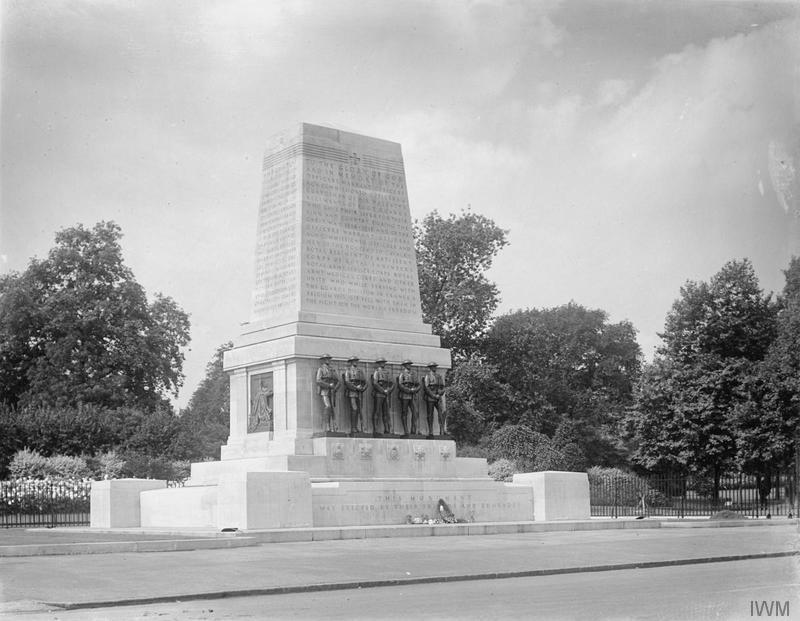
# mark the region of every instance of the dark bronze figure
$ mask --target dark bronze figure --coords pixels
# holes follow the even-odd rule
[[[349,366],[344,375],[344,381],[346,389],[346,395],[349,399],[351,412],[351,434],[356,434],[359,430],[363,431],[363,421],[361,420],[362,408],[362,396],[367,387],[367,383],[363,372],[358,366],[359,359],[354,356],[348,359]]]
[[[316,376],[316,383],[318,387],[318,392],[322,399],[324,408],[324,419],[327,426],[327,430],[332,432],[337,431],[335,417],[335,397],[339,384],[339,380],[336,372],[330,365],[331,357],[328,353],[320,357],[321,365],[318,370]]]
[[[436,372],[438,365],[432,362],[427,365],[429,370],[423,379],[424,389],[424,398],[426,405],[427,415],[428,437],[433,437],[433,425],[434,409],[438,415],[440,431],[440,435],[446,434],[446,416],[441,408],[441,398],[444,393],[445,385],[442,375]]]
[[[400,408],[401,418],[405,436],[409,435],[406,411],[410,409],[411,415],[410,427],[411,429],[410,434],[416,434],[418,427],[418,412],[415,400],[416,393],[420,390],[421,386],[416,374],[411,368],[413,362],[410,360],[404,360],[402,364],[403,370],[397,378],[397,382],[399,390]]]
[[[373,433],[377,433],[378,428],[377,424],[379,417],[382,419],[383,429],[383,433],[393,433],[389,408],[390,402],[390,396],[394,389],[394,385],[390,373],[385,369],[386,359],[380,358],[375,361],[378,366],[373,373],[371,378],[373,402],[372,419]]]
[[[248,423],[248,433],[258,430],[262,430],[267,431],[272,429],[272,420],[273,408],[272,406],[273,392],[266,383],[262,380],[259,386],[259,391],[253,400],[251,407],[251,414]]]

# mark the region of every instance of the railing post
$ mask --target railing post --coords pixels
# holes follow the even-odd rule
[[[680,491],[681,495],[680,510],[680,517],[682,520],[685,516],[685,505],[687,489],[686,477],[681,475],[680,482]]]
[[[613,517],[616,518],[618,517],[618,509],[617,502],[618,504],[617,486],[616,475],[612,475],[612,486],[614,502],[613,507]]]

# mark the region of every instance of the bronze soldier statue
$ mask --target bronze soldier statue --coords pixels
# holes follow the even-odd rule
[[[386,358],[380,358],[375,361],[378,366],[373,373],[371,378],[373,402],[372,419],[373,433],[377,435],[377,423],[380,415],[383,425],[383,433],[392,433],[391,420],[389,409],[390,396],[394,389],[394,385],[389,372],[385,370]]]
[[[416,434],[418,426],[418,413],[415,401],[415,395],[420,390],[421,386],[416,374],[411,368],[413,363],[410,359],[402,362],[403,370],[397,378],[397,382],[399,390],[400,408],[401,418],[405,436],[409,435],[406,412],[409,408],[411,412],[411,435]]]
[[[316,383],[318,387],[318,392],[322,399],[324,408],[323,414],[325,422],[328,431],[333,432],[337,431],[335,417],[335,397],[339,384],[339,380],[336,371],[330,366],[331,356],[328,354],[323,354],[320,358],[321,364],[316,375]]]
[[[348,359],[349,366],[344,375],[344,381],[346,389],[346,396],[349,398],[351,411],[351,434],[356,434],[359,430],[359,426],[363,432],[363,421],[361,420],[362,406],[362,396],[367,387],[367,383],[363,372],[358,366],[359,358],[354,356]]]
[[[433,438],[433,421],[434,409],[437,412],[439,421],[440,435],[446,434],[446,423],[445,416],[441,408],[440,402],[445,388],[444,380],[441,374],[435,372],[438,366],[435,362],[431,362],[427,366],[429,370],[423,379],[424,389],[424,399],[426,404],[428,433],[429,438]]]

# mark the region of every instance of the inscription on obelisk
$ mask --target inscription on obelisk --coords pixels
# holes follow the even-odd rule
[[[298,130],[277,136],[268,147],[264,162],[263,188],[258,223],[253,319],[273,323],[295,318],[298,312],[334,314],[367,319],[385,319],[421,323],[421,310],[410,214],[402,155],[399,144],[303,123]]]

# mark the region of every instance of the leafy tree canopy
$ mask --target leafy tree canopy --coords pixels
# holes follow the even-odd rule
[[[560,307],[542,310],[534,309],[513,312],[498,318],[487,335],[485,350],[487,361],[497,367],[497,380],[510,386],[512,398],[504,422],[529,425],[532,430],[553,436],[562,424],[567,425],[571,420],[570,436],[580,436],[580,447],[592,463],[618,462],[621,447],[617,447],[616,424],[632,401],[634,385],[640,375],[641,355],[634,327],[627,321],[610,324],[606,312],[572,303]]]
[[[492,220],[469,211],[443,219],[435,210],[414,228],[423,317],[432,326],[433,332],[441,336],[443,346],[452,350],[456,360],[464,359],[477,350],[480,341],[499,302],[499,292],[495,284],[484,277],[497,253],[507,244],[506,231],[496,226]]]
[[[746,448],[737,440],[746,428],[753,435],[754,402],[763,402],[764,382],[756,379],[777,335],[776,306],[760,287],[750,261],[730,261],[707,283],[686,282],[667,317],[662,347],[641,382],[631,423],[632,433],[637,446],[633,459],[649,468],[673,467],[701,474],[714,474],[716,486],[720,472],[735,463],[752,460],[753,447]],[[764,418],[764,424],[775,425]]]
[[[174,445],[174,452],[183,458],[196,460],[213,457],[219,458],[220,447],[225,441],[229,433],[230,389],[229,375],[223,370],[223,356],[225,351],[232,348],[233,344],[229,342],[217,348],[212,359],[206,366],[206,375],[193,394],[186,408],[181,412],[179,430]]]
[[[664,333],[660,335],[665,344],[660,353],[675,360],[684,360],[697,355],[710,354],[726,358],[738,357],[754,360],[762,360],[775,336],[775,306],[771,301],[771,295],[765,295],[761,289],[751,262],[745,259],[740,261],[729,261],[708,283],[688,281],[681,289],[681,296],[675,301],[666,321]]]
[[[511,403],[510,387],[496,379],[497,367],[486,363],[475,355],[458,365],[450,375],[449,382],[445,392],[447,405],[448,431],[460,445],[467,444],[478,444],[483,436],[497,427],[499,421],[504,420]]]
[[[734,424],[737,436],[737,461],[747,470],[764,472],[771,467],[785,467],[793,460],[800,413],[800,258],[793,257],[785,274],[786,282],[780,299],[776,322],[776,335],[763,361],[758,363],[743,387],[744,398],[734,413]]]
[[[109,407],[134,407],[149,411],[168,406],[167,395],[176,393],[182,382],[183,347],[189,343],[189,318],[171,298],[157,294],[149,304],[144,291],[135,280],[131,271],[124,263],[120,246],[121,230],[114,222],[100,222],[89,230],[80,225],[57,232],[54,246],[44,260],[33,259],[23,273],[4,276],[0,281],[0,400],[12,406],[35,404],[66,406],[93,404]]]

